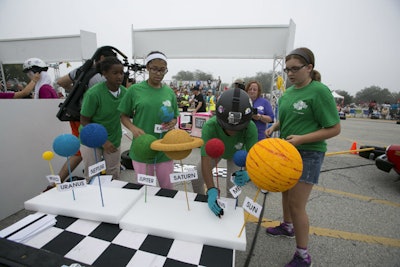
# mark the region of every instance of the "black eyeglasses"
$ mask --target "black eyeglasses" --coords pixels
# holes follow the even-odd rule
[[[165,69],[149,68],[150,72],[154,74],[159,74],[157,73],[162,74],[166,74],[168,71],[167,67],[166,69]]]
[[[293,73],[295,73],[299,71],[299,70],[306,66],[307,65],[303,65],[301,66],[297,66],[290,68],[286,68],[282,70],[286,73],[292,72]]]

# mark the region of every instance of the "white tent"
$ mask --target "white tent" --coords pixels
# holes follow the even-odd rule
[[[332,94],[335,99],[337,98],[341,99],[345,99],[343,98],[345,97],[340,95],[334,91],[332,91]]]

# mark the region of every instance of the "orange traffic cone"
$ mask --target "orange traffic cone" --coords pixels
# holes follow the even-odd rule
[[[356,154],[358,153],[354,150],[357,150],[357,143],[355,142],[353,142],[351,148],[349,149],[353,152],[349,152],[352,154]],[[353,150],[355,151],[352,151]]]

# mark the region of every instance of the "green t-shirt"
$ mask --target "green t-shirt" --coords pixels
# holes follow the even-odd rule
[[[104,81],[95,85],[88,90],[86,92],[84,95],[80,114],[86,117],[91,117],[91,122],[100,124],[104,126],[107,131],[108,135],[108,139],[115,147],[119,147],[121,143],[122,134],[122,130],[120,118],[120,114],[117,109],[121,100],[126,93],[126,89],[124,86],[120,86],[120,94],[116,97],[110,92]]]
[[[285,138],[290,135],[302,135],[317,131],[319,129],[331,127],[341,122],[340,121],[333,96],[328,87],[321,83],[316,81],[313,81],[303,88],[297,89],[293,86],[287,89],[278,102],[279,108],[279,120],[280,124],[281,138]],[[297,149],[302,150],[311,150],[325,152],[327,150],[325,141],[318,141],[297,146]]]
[[[155,126],[162,124],[162,116],[163,112],[172,113],[174,118],[178,118],[179,114],[176,95],[173,90],[164,84],[161,88],[155,88],[148,85],[147,81],[140,82],[142,83],[135,84],[128,88],[126,95],[119,105],[118,110],[122,113],[133,118],[132,123],[137,127],[143,130],[146,134],[150,134],[160,140],[166,133],[159,133],[155,132]],[[144,163],[157,163],[171,160],[163,152],[159,152],[154,160],[146,162]],[[135,155],[133,148],[135,140],[133,138],[129,154],[132,159],[140,162]]]
[[[202,137],[204,144],[201,148],[201,156],[207,156],[205,149],[205,145],[210,139],[217,138],[223,142],[225,146],[224,155],[223,153],[222,158],[227,159],[232,159],[235,152],[239,150],[244,150],[249,151],[254,144],[258,141],[258,135],[256,126],[252,120],[244,130],[238,131],[235,135],[231,136],[227,135],[220,126],[217,121],[216,116],[214,116],[204,123],[202,130]]]

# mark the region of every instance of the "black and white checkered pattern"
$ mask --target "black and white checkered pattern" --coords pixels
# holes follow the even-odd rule
[[[112,224],[92,221],[62,216],[56,216],[57,223],[52,227],[28,240],[25,244],[32,247],[52,252],[65,257],[88,265],[113,267],[122,266],[223,266],[234,266],[234,250],[188,242],[139,233],[121,230],[117,224]],[[178,191],[165,189],[154,190],[155,195],[174,198]],[[140,189],[142,185],[128,183],[123,187],[135,190]],[[197,195],[194,201],[206,202],[206,196],[202,195]]]

